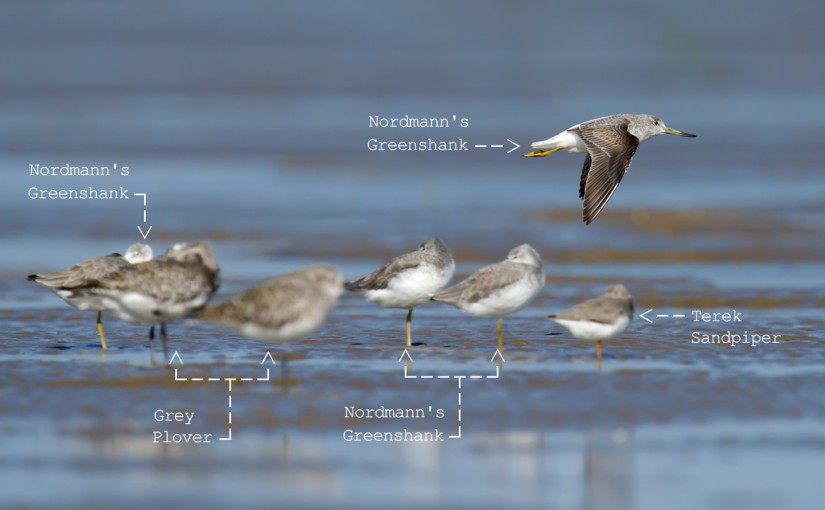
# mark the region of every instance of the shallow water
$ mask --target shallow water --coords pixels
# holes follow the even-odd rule
[[[823,500],[817,476],[825,465],[825,352],[823,342],[825,210],[821,111],[825,47],[819,33],[823,6],[791,0],[780,11],[751,2],[725,11],[710,2],[620,10],[602,1],[599,14],[572,4],[555,6],[550,16],[541,2],[460,2],[389,6],[369,2],[349,7],[334,2],[249,5],[230,11],[212,2],[177,2],[162,12],[85,1],[72,4],[8,2],[0,33],[10,71],[1,76],[0,156],[4,187],[0,204],[0,307],[5,341],[0,342],[0,506],[30,508],[262,507],[317,508],[723,508],[813,508]],[[142,203],[38,201],[26,197],[29,187],[119,187],[148,194],[149,241],[158,253],[176,241],[207,239],[222,263],[220,300],[265,279],[318,262],[332,263],[350,280],[438,234],[457,257],[457,279],[501,258],[515,245],[528,241],[543,254],[548,285],[532,305],[504,320],[505,361],[495,360],[495,322],[431,303],[414,311],[412,361],[404,378],[404,310],[385,310],[347,293],[319,332],[288,346],[270,345],[190,321],[170,324],[167,346],[149,342],[146,329],[103,316],[110,350],[101,352],[93,313],[74,310],[24,276],[63,268],[140,241]],[[658,137],[639,148],[629,173],[595,224],[584,227],[576,194],[581,154],[526,161],[519,156],[525,146],[582,120],[619,111],[649,111],[699,138]],[[595,346],[575,340],[545,317],[590,297],[619,281],[633,292],[637,314],[652,308],[653,324],[637,317],[621,338],[605,343],[603,370],[596,372]],[[518,151],[473,150],[459,154],[368,152],[365,143],[370,138],[464,137],[474,143],[520,143]],[[367,128],[367,115],[468,116],[471,127],[397,132]],[[130,166],[131,175],[96,178],[31,177],[28,164],[114,164]],[[446,435],[443,443],[346,442],[345,432],[433,431]],[[777,342],[753,346],[692,343],[693,334],[781,335]],[[372,408],[425,409],[426,418],[347,418],[345,407]],[[154,444],[155,432],[213,434],[210,444]],[[742,323],[696,323],[691,311],[741,313]],[[196,412],[191,425],[155,421],[156,410]],[[242,382],[177,380],[169,359],[177,351],[179,378],[256,378]],[[288,364],[261,363],[267,351]],[[656,314],[686,314],[685,319],[657,318]]]

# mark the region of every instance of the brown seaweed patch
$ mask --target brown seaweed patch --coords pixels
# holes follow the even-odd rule
[[[544,253],[545,262],[588,264],[625,264],[638,263],[661,264],[707,264],[723,262],[771,262],[776,261],[803,262],[820,260],[822,255],[811,250],[785,250],[781,246],[771,247],[724,249],[712,250],[680,249],[654,250],[595,250],[591,249]]]
[[[624,209],[604,211],[599,216],[597,223],[618,228],[632,228],[641,234],[659,237],[668,236],[680,237],[685,236],[703,235],[774,236],[779,232],[783,237],[792,235],[806,237],[821,233],[821,229],[808,226],[799,226],[781,218],[777,214],[766,211],[720,209]],[[545,210],[528,210],[523,217],[526,222],[547,222],[556,223],[581,222],[581,211],[566,209]]]
[[[760,310],[783,309],[800,309],[815,306],[815,298],[808,294],[797,294],[790,296],[775,297],[753,296],[696,295],[686,296],[682,295],[674,297],[651,292],[647,292],[643,295],[636,295],[635,300],[637,308],[641,310],[652,308],[673,308],[683,310],[739,309]]]

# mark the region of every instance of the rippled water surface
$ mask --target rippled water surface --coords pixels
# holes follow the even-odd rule
[[[0,156],[4,183],[0,205],[0,307],[5,340],[0,343],[0,506],[14,508],[320,508],[497,508],[732,509],[815,508],[825,495],[818,480],[825,465],[825,320],[825,177],[821,137],[825,49],[820,33],[825,7],[809,2],[718,4],[552,6],[539,2],[309,3],[179,2],[167,5],[11,1],[0,23],[5,72],[0,77]],[[543,257],[548,286],[530,306],[504,320],[504,360],[496,359],[495,322],[432,303],[415,309],[410,365],[403,359],[405,310],[384,309],[347,293],[319,332],[287,346],[266,344],[189,320],[170,324],[168,342],[149,341],[146,329],[103,315],[110,350],[100,351],[94,312],[80,312],[24,279],[30,273],[58,270],[141,240],[136,226],[153,226],[148,240],[158,253],[176,241],[206,239],[222,263],[220,300],[265,279],[318,262],[331,263],[352,280],[436,234],[454,251],[459,279],[529,241]],[[581,154],[521,159],[525,146],[583,120],[622,111],[659,113],[674,128],[699,134],[696,139],[660,137],[645,143],[610,203],[593,225],[583,226],[577,193]],[[614,282],[624,282],[651,323],[637,316],[623,336],[605,344],[602,372],[596,372],[595,346],[576,340],[545,317],[599,293]],[[474,144],[519,143],[520,150],[475,149],[462,153],[377,153],[366,150],[369,138],[401,139],[464,138]],[[140,200],[94,202],[29,199],[28,190],[93,186],[148,193],[146,224]],[[368,128],[368,115],[468,117],[468,128],[397,130]],[[31,176],[32,163],[128,165],[131,173],[101,178]],[[441,432],[444,442],[349,442],[361,433]],[[348,416],[347,409],[422,409],[424,418],[387,419]],[[161,432],[210,435],[211,443],[153,443]],[[695,322],[691,311],[740,313],[738,322]],[[704,335],[772,340],[758,345],[700,343]],[[156,421],[156,411],[195,412],[191,424]],[[183,364],[168,364],[176,351]]]

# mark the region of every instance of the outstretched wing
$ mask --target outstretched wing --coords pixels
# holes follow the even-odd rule
[[[632,158],[639,144],[639,139],[627,131],[628,121],[617,124],[604,124],[600,123],[584,124],[574,129],[588,149],[588,155],[585,160],[580,181],[579,195],[584,201],[583,218],[586,224],[590,224],[605,206],[630,166]]]

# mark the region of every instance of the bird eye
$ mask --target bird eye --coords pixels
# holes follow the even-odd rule
[[[653,122],[655,123],[653,124],[658,125],[659,123],[659,121],[657,120]]]

